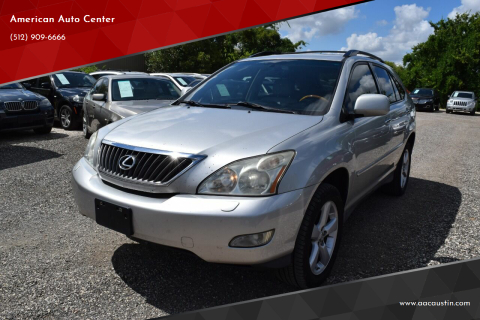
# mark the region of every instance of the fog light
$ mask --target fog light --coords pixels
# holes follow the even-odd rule
[[[229,246],[232,247],[247,248],[252,247],[256,247],[268,244],[271,240],[274,234],[274,230],[264,232],[255,234],[244,235],[238,236],[231,240]]]

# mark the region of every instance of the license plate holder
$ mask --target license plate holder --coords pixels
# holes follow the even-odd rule
[[[99,199],[95,199],[96,222],[100,225],[129,236],[133,234],[132,209],[119,206]]]

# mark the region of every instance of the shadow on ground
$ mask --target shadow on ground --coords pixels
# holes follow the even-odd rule
[[[457,188],[437,182],[411,178],[407,193],[398,199],[378,192],[370,196],[358,207],[344,226],[344,235],[337,260],[327,283],[329,284],[392,273],[426,266],[431,259],[443,263],[456,260],[446,257],[433,257],[444,242],[454,221],[461,203],[461,193]],[[112,258],[112,263],[115,270],[125,283],[145,298],[147,303],[171,314],[274,295],[297,290],[278,281],[270,270],[207,263],[189,253],[153,245],[137,244],[124,244],[116,250]]]
[[[47,134],[38,134],[31,130],[23,130],[21,131],[14,131],[0,132],[0,146],[5,145],[16,143],[26,142],[43,141],[59,139],[64,138],[69,136],[63,133],[52,132]]]
[[[54,158],[57,158],[63,155],[56,152],[48,150],[35,147],[31,147],[15,145],[0,145],[0,170],[8,169],[29,164]]]

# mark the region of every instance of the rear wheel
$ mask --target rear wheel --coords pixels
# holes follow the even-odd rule
[[[310,288],[319,286],[328,276],[333,266],[338,250],[341,238],[344,205],[339,192],[336,188],[328,184],[321,184],[315,193],[308,207],[298,233],[292,257],[292,264],[285,268],[276,270],[278,278],[283,281],[295,286],[302,288]]]
[[[406,190],[408,184],[411,164],[411,153],[412,149],[410,145],[407,145],[405,148],[394,172],[394,177],[393,181],[386,185],[384,189],[386,193],[396,196],[400,196],[404,194]]]

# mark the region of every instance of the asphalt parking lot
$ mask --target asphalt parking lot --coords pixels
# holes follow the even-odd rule
[[[278,282],[272,271],[254,268],[209,264],[190,254],[152,245],[140,245],[119,234],[99,226],[93,221],[78,214],[71,191],[70,175],[73,165],[82,156],[86,142],[79,131],[67,132],[57,128],[50,135],[38,136],[32,132],[0,133],[0,318],[51,318],[140,319],[177,313],[288,292],[296,289]],[[417,139],[413,154],[411,178],[407,192],[402,198],[395,198],[376,192],[364,201],[355,211],[345,225],[343,242],[335,266],[326,284],[348,281],[480,256],[480,115],[446,114],[442,112],[417,114]]]

